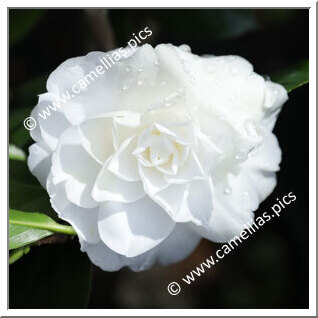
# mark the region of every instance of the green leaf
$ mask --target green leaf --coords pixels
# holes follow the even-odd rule
[[[22,226],[31,228],[36,229],[48,230],[53,232],[62,233],[70,235],[76,235],[75,230],[70,226],[60,224],[56,222],[45,214],[39,213],[23,212],[15,210],[9,209],[9,224]]]
[[[25,212],[29,211],[33,212],[35,211],[43,213],[47,215],[56,220],[58,219],[56,212],[52,209],[47,192],[40,185],[37,180],[30,172],[25,161],[13,160],[9,159],[9,207],[13,209],[20,210]]]
[[[33,247],[30,252],[17,262],[10,266],[9,271],[9,309],[30,308],[38,309],[42,308],[49,309],[58,308],[85,308],[88,304],[91,280],[91,264],[86,254],[81,252],[77,240],[73,240],[63,245],[57,244],[38,246]]]
[[[42,16],[43,16],[44,10],[38,9],[9,9],[9,42],[10,46],[11,46],[17,43],[34,28],[39,21]]]
[[[9,250],[15,249],[28,245],[37,241],[45,237],[49,236],[53,234],[53,232],[48,230],[34,228],[27,226],[25,226],[14,224],[9,223]],[[31,214],[33,213],[29,213],[27,214]]]
[[[271,75],[271,80],[278,83],[282,84],[286,89],[289,92],[303,85],[308,83],[309,81],[309,62],[307,59],[306,61],[302,61],[298,63],[287,69],[278,72],[272,76]]]
[[[26,157],[24,151],[16,146],[12,144],[9,144],[9,159],[20,160],[25,161],[26,159]]]
[[[28,246],[21,248],[15,250],[10,253],[9,260],[9,265],[13,264],[14,263],[18,260],[24,255],[26,254],[30,251],[30,247]]]

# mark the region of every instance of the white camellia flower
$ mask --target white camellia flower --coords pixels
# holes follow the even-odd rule
[[[281,152],[276,138],[272,132],[279,111],[288,97],[285,89],[255,73],[251,64],[239,56],[208,56],[200,57],[191,53],[188,46],[159,45],[155,48],[147,44],[127,54],[84,90],[46,119],[38,115],[75,84],[98,66],[107,53],[93,52],[83,57],[72,58],[61,64],[50,76],[47,82],[47,93],[40,95],[38,104],[31,113],[39,125],[30,133],[35,142],[30,148],[28,163],[30,170],[47,190],[53,207],[61,219],[68,221],[77,231],[82,248],[95,264],[108,271],[114,271],[126,266],[137,271],[147,269],[157,261],[162,264],[168,264],[182,260],[194,250],[202,237],[217,242],[226,242],[240,233],[253,218],[253,213],[274,188],[281,158]]]

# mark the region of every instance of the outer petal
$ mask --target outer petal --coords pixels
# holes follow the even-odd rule
[[[81,246],[81,250],[87,253],[93,263],[101,268],[106,271],[115,271],[119,270],[123,267],[127,266],[136,271],[140,271],[145,270],[149,268],[154,264],[155,260],[154,253],[154,249],[142,254],[135,257],[126,257],[122,255],[115,252],[109,248],[101,241],[97,244],[88,244],[85,240],[80,239]]]
[[[163,265],[168,265],[182,260],[189,256],[197,246],[200,241],[201,237],[197,234],[186,224],[176,224],[176,225],[170,235],[161,243],[149,251],[134,257],[127,257],[117,253],[110,249],[101,241],[97,244],[88,244],[80,238],[81,245],[81,249],[87,253],[94,264],[107,271],[116,271],[126,266],[135,271],[142,271],[147,269],[154,265],[155,261],[157,261]]]
[[[276,175],[275,173],[278,169],[278,164],[280,160],[280,150],[276,138],[270,133],[264,134],[264,142],[257,152],[254,152],[250,158],[243,162],[240,171],[237,175],[230,175],[226,184],[219,184],[215,185],[214,200],[214,208],[208,227],[197,227],[202,236],[211,240],[218,242],[225,242],[240,234],[242,230],[252,224],[254,217],[253,211],[257,210],[259,205],[273,190],[276,184]],[[264,158],[272,157],[271,161],[264,161]]]
[[[101,238],[106,245],[116,252],[129,257],[133,257],[143,253],[151,249],[160,243],[170,234],[174,227],[174,223],[168,215],[156,204],[148,197],[133,203],[127,204],[112,202],[106,202],[101,205],[98,226]]]
[[[50,174],[48,178],[47,185],[47,190],[50,196],[50,200],[53,208],[63,220],[68,221],[74,228],[79,235],[80,239],[84,240],[89,243],[94,244],[98,243],[100,241],[97,224],[98,220],[99,211],[98,207],[89,209],[80,207],[70,202],[66,196],[63,182],[58,184],[54,184],[52,174]]]
[[[156,256],[160,264],[164,265],[168,265],[182,260],[189,256],[192,253],[199,243],[202,237],[196,233],[191,229],[187,223],[180,223],[175,226],[173,231],[165,241],[158,246],[156,252]]]
[[[46,183],[47,179],[51,166],[51,151],[44,146],[38,143],[35,143],[29,147],[28,166],[32,174],[36,176],[36,177],[44,188],[46,187]]]

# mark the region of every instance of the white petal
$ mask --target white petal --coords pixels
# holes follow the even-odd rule
[[[127,181],[120,178],[108,170],[109,159],[104,165],[96,179],[92,192],[93,198],[98,202],[108,201],[111,200],[121,202],[132,202],[140,200],[145,194],[142,183],[141,181]]]
[[[175,222],[185,222],[189,221],[188,215],[184,213],[184,204],[189,194],[189,185],[181,184],[170,184],[169,186],[160,191],[153,194],[148,193],[150,197],[162,207],[170,216]]]
[[[136,147],[137,138],[134,136],[127,139],[121,144],[119,148],[110,159],[107,169],[113,173],[120,178],[127,181],[136,181],[141,180],[138,171],[138,163],[136,158],[133,154],[133,152]]]
[[[57,149],[52,158],[52,171],[54,183],[59,183],[65,181],[65,187],[67,196],[70,201],[79,206],[85,208],[93,208],[99,204],[92,197],[91,193],[96,177],[101,167],[101,165],[89,155],[80,143],[80,139],[78,134],[78,130],[76,126],[71,126],[61,137]]]
[[[174,229],[170,235],[156,248],[156,256],[160,264],[164,265],[168,265],[182,260],[189,256],[192,253],[199,243],[202,237],[189,228],[188,224],[184,223],[180,224],[177,223]]]
[[[37,127],[31,133],[32,138],[37,141],[41,141],[45,143],[49,149],[54,150],[56,147],[59,139],[63,132],[69,127],[70,127],[70,123],[66,117],[63,113],[60,108],[56,107],[53,103],[55,103],[57,96],[51,93],[46,93],[39,96],[39,100],[37,106],[33,110],[31,116],[35,119],[37,123]]]
[[[29,147],[28,166],[31,172],[39,181],[44,188],[46,187],[46,182],[51,166],[51,151],[49,150],[44,146],[38,143],[35,143]]]
[[[166,180],[163,174],[160,172],[154,167],[148,167],[144,166],[141,164],[139,164],[139,173],[144,186],[146,192],[149,193],[153,194],[164,189],[169,186],[169,184]]]
[[[178,172],[175,176],[171,175],[166,175],[166,180],[170,183],[186,183],[206,178],[206,176],[200,163],[198,158],[194,152],[190,150],[190,152],[187,159],[182,166],[178,168]]]
[[[112,134],[112,118],[94,118],[84,122],[78,126],[79,131],[79,135],[83,146],[90,155],[98,162],[102,165],[113,152],[114,150]]]
[[[187,220],[199,225],[207,225],[209,222],[213,213],[213,186],[211,178],[208,178],[204,180],[196,180],[190,184],[189,195],[185,203],[184,209],[188,212],[183,212],[184,215],[187,216]]]
[[[81,250],[87,253],[93,263],[98,266],[105,271],[116,271],[126,266],[135,271],[140,271],[145,270],[149,268],[154,264],[155,260],[154,253],[154,249],[142,254],[135,257],[126,257],[122,255],[115,252],[109,248],[101,241],[97,244],[90,244],[80,239],[81,246]]]
[[[50,196],[50,201],[54,210],[57,212],[60,218],[70,223],[81,238],[87,242],[94,244],[99,242],[100,240],[98,232],[98,226],[97,226],[99,211],[98,207],[89,209],[80,207],[74,204],[67,199],[63,183],[55,184],[53,182],[52,174],[50,174],[48,178],[47,185],[47,190]]]
[[[113,250],[118,253],[129,257],[133,257],[143,253],[151,249],[160,243],[170,234],[174,227],[174,223],[168,215],[155,203],[147,196],[143,199],[133,203],[104,202],[101,206],[98,225],[100,236],[104,243]]]

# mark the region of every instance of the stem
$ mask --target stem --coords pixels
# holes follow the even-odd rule
[[[56,232],[71,235],[77,235],[76,231],[74,230],[72,226],[68,226],[56,223],[54,224],[41,224],[33,222],[27,221],[9,220],[9,223],[12,224],[18,225],[27,226],[35,228],[50,230],[53,232]]]
[[[30,251],[30,247],[28,246],[17,249],[11,252],[9,256],[9,265],[13,264],[14,263],[18,260],[24,255],[28,253]]]

